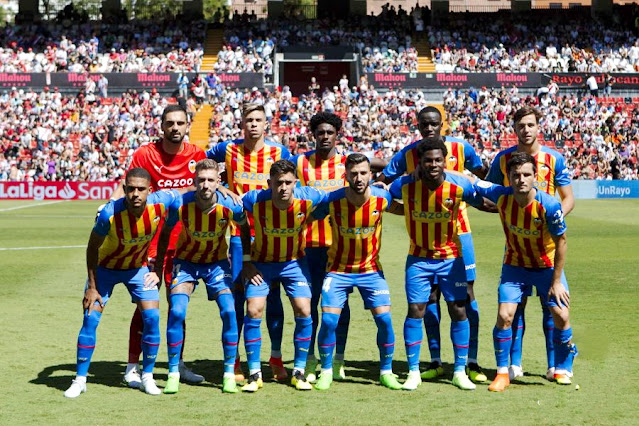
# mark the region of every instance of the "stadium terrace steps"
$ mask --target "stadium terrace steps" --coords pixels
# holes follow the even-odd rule
[[[418,56],[418,73],[432,73],[436,72],[435,64],[433,62],[431,56],[431,50],[427,40],[424,36],[420,41],[416,41],[412,46],[417,50]]]
[[[204,150],[208,149],[210,134],[210,121],[212,117],[213,109],[212,105],[205,103],[195,115],[192,122],[190,132],[190,143],[198,146]]]
[[[201,68],[201,72],[211,72],[214,70],[214,66],[218,59],[218,53],[223,45],[224,35],[224,31],[220,27],[215,29],[208,29],[205,42]]]

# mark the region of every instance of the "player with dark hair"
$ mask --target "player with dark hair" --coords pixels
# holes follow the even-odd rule
[[[83,301],[84,317],[77,343],[77,374],[71,385],[64,393],[65,397],[74,398],[86,391],[86,380],[89,367],[96,343],[96,332],[103,311],[117,283],[124,283],[141,313],[143,321],[142,346],[143,354],[143,366],[140,388],[148,394],[157,395],[161,393],[153,378],[153,371],[160,342],[159,319],[159,294],[157,285],[160,280],[156,271],[150,271],[147,265],[147,252],[152,239],[158,229],[161,219],[179,196],[178,191],[161,191],[150,194],[151,175],[144,169],[135,167],[127,173],[123,186],[125,196],[102,206],[98,213],[87,247],[86,258],[88,277]]]

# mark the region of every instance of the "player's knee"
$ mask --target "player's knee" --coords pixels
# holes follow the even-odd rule
[[[157,331],[159,334],[159,309],[155,308],[153,309],[147,309],[142,311],[142,315],[144,326],[145,333]]]
[[[169,322],[183,322],[186,317],[188,302],[188,296],[185,294],[172,294],[170,301],[169,318]]]
[[[263,314],[264,306],[259,306],[255,304],[247,303],[246,313],[249,318],[253,318],[255,319],[262,318]]]
[[[329,331],[334,331],[337,327],[339,320],[339,316],[335,314],[326,312],[325,312],[323,313],[322,314],[322,328],[324,328]]]
[[[426,310],[426,303],[417,303],[415,304],[409,304],[408,308],[408,312],[407,316],[410,318],[418,318],[420,319],[424,317]]]
[[[559,308],[557,307],[552,310],[552,317],[554,322],[555,328],[560,329],[564,329],[568,328],[569,323],[570,319],[569,310],[568,308]]]
[[[503,312],[499,312],[498,314],[497,321],[497,327],[501,329],[507,329],[512,327],[513,317],[507,313]]]
[[[81,333],[94,333],[98,326],[101,318],[101,313],[97,312],[92,312],[89,314],[85,314],[83,320],[83,324],[82,328]]]

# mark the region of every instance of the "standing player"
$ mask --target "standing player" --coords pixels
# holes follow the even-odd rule
[[[178,392],[180,376],[178,364],[184,337],[182,325],[185,319],[189,300],[197,285],[199,279],[204,280],[209,300],[217,301],[223,325],[222,340],[224,359],[223,392],[238,393],[235,380],[234,367],[237,350],[238,333],[233,296],[231,290],[231,273],[227,253],[226,232],[231,221],[241,224],[245,221],[245,216],[241,205],[217,191],[219,182],[218,165],[214,160],[205,159],[198,162],[195,168],[195,181],[196,191],[184,194],[169,211],[167,222],[162,232],[158,246],[157,270],[161,270],[172,226],[180,221],[183,225],[173,264],[173,277],[170,287],[170,306],[167,329],[167,343],[169,366],[168,380],[163,393],[171,394]]]
[[[458,219],[458,233],[462,248],[462,254],[465,265],[468,297],[466,304],[466,310],[470,326],[470,341],[468,359],[468,374],[473,382],[486,382],[487,378],[478,364],[479,307],[474,295],[474,282],[476,278],[476,266],[473,240],[468,216],[466,203],[461,201]],[[441,342],[439,325],[441,317],[440,302],[441,292],[438,285],[434,283],[426,309],[424,320],[431,359],[431,363],[422,375],[422,379],[434,379],[444,374],[440,355]],[[472,146],[465,140],[449,137],[444,137],[444,142],[448,151],[446,159],[446,169],[461,173],[468,170],[481,178],[486,177],[486,169],[481,159]],[[418,166],[419,162],[417,154],[418,141],[407,146],[394,156],[384,170],[381,178],[388,184],[405,173],[411,174]],[[424,108],[417,114],[418,126],[422,138],[440,138],[443,124],[441,112],[435,107],[429,106]]]
[[[236,194],[242,195],[252,190],[267,188],[270,168],[277,160],[290,158],[290,154],[286,148],[265,138],[266,114],[263,106],[256,104],[244,104],[242,112],[242,122],[244,134],[244,138],[219,144],[207,152],[208,158],[225,163],[226,179],[230,190]],[[283,309],[281,300],[276,297],[269,297],[267,313],[267,323],[271,340],[272,350],[269,362],[276,380],[284,380],[288,377],[282,362],[281,347],[283,324]],[[234,294],[238,328],[240,334],[244,316],[244,290],[242,284],[238,280],[242,266],[242,244],[239,227],[231,226],[230,252],[233,281],[236,285]],[[235,368],[237,381],[243,381],[244,377],[241,370],[238,356]],[[248,225],[253,226],[252,217]],[[280,292],[274,292],[278,297]]]
[[[497,322],[493,332],[497,371],[496,377],[489,387],[490,391],[504,391],[510,384],[508,366],[513,333],[511,328],[518,304],[531,287],[535,286],[543,304],[548,306],[553,316],[556,328],[553,336],[555,345],[554,368],[553,378],[558,384],[567,385],[571,383],[573,359],[577,354],[577,348],[572,342],[572,332],[569,316],[570,295],[563,271],[566,257],[566,227],[560,203],[553,197],[535,188],[537,181],[537,160],[528,153],[518,152],[512,154],[506,164],[506,172],[511,186],[506,187],[481,181],[475,185],[477,192],[496,203],[506,237],[506,246],[499,289],[499,308]]]
[[[391,320],[390,293],[382,271],[379,255],[382,231],[382,213],[387,210],[402,210],[402,207],[393,202],[389,193],[383,189],[369,186],[372,178],[370,163],[366,156],[359,154],[350,154],[346,161],[346,176],[349,186],[330,193],[313,215],[322,221],[327,215],[331,218],[333,243],[328,252],[327,274],[322,287],[322,324],[318,338],[321,361],[321,373],[315,386],[319,390],[328,390],[333,380],[333,353],[336,342],[336,331],[341,312],[353,287],[357,287],[362,295],[366,309],[370,309],[378,329],[377,340],[380,357],[380,383],[393,390],[401,389],[401,385],[392,371],[395,338]]]
[[[493,183],[506,186],[510,185],[506,168],[508,160],[517,152],[524,152],[530,154],[536,161],[537,177],[535,183],[536,188],[553,196],[558,192],[561,198],[561,204],[564,215],[568,215],[574,207],[574,198],[569,174],[564,158],[559,152],[541,145],[538,140],[539,128],[539,122],[542,116],[538,110],[530,106],[524,106],[514,113],[515,130],[518,140],[517,145],[499,153],[495,158],[486,179]],[[513,321],[515,330],[511,350],[511,359],[509,371],[511,380],[523,376],[522,363],[522,354],[523,338],[525,330],[525,319],[524,315],[527,297],[533,295],[527,293],[522,296],[522,301],[518,307]],[[547,306],[542,303],[543,321],[543,328],[546,341],[547,360],[548,364],[547,377],[549,381],[554,379],[554,353],[553,334],[554,326],[553,317]]]
[[[270,170],[269,189],[249,191],[243,198],[244,209],[252,220],[255,233],[255,239],[251,247],[250,230],[247,223],[241,228],[243,255],[242,275],[246,288],[247,314],[244,320],[245,333],[244,338],[250,375],[247,384],[241,389],[253,393],[263,386],[260,364],[261,336],[260,324],[271,282],[277,281],[282,283],[293,308],[295,318],[294,345],[295,349],[294,366],[291,383],[299,390],[308,390],[313,389],[304,374],[311,336],[312,320],[310,313],[311,291],[309,285],[310,280],[304,252],[307,222],[316,206],[324,200],[324,193],[309,187],[296,187],[297,182],[295,165],[287,160],[281,160],[274,163]]]
[[[467,285],[461,244],[458,234],[460,207],[462,200],[476,207],[484,207],[483,199],[477,195],[467,179],[444,172],[448,151],[441,138],[426,138],[418,144],[417,155],[419,160],[418,177],[413,174],[404,176],[393,182],[389,190],[394,198],[403,200],[406,219],[406,226],[410,239],[410,247],[406,265],[406,291],[409,307],[404,326],[404,335],[410,373],[402,388],[414,391],[421,383],[419,368],[419,358],[423,334],[422,323],[433,284],[437,282],[447,304],[451,320],[450,331],[454,355],[454,369],[453,384],[463,390],[473,390],[476,386],[468,377],[465,371],[470,340],[470,328],[466,313]]]
[[[133,155],[130,168],[142,168],[148,171],[151,177],[151,191],[157,191],[162,189],[179,188],[186,188],[192,186],[195,166],[198,161],[206,157],[204,151],[194,145],[184,142],[184,138],[189,130],[188,116],[186,111],[181,105],[169,105],[164,110],[161,117],[162,138],[154,143],[141,146]],[[140,387],[140,375],[138,370],[139,358],[141,350],[141,333],[143,324],[140,311],[136,310],[131,321],[129,344],[129,358],[124,377],[125,382],[131,387]],[[168,285],[171,281],[171,263],[181,226],[178,224],[174,229],[169,247],[165,281]],[[181,357],[180,359],[180,376],[183,381],[190,383],[201,383],[205,377],[194,373],[186,367]],[[157,237],[150,246],[148,254],[153,264],[156,257]]]
[[[88,277],[83,303],[84,317],[77,343],[77,374],[71,385],[64,393],[65,397],[74,398],[86,391],[86,380],[91,359],[96,343],[96,332],[104,308],[116,284],[123,281],[141,313],[143,321],[142,347],[143,351],[143,369],[140,388],[148,394],[157,395],[161,393],[153,378],[153,371],[160,342],[159,319],[159,294],[157,286],[159,278],[156,272],[151,272],[147,266],[147,250],[163,216],[167,210],[177,199],[179,195],[176,191],[161,191],[149,195],[151,178],[146,170],[139,168],[128,170],[124,184],[124,197],[108,203],[99,210],[88,244],[86,257]]]

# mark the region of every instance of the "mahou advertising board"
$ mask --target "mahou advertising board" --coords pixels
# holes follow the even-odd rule
[[[117,182],[72,182],[68,181],[48,182],[16,182],[0,181],[0,200],[107,200],[110,198],[118,184]]]

